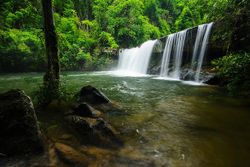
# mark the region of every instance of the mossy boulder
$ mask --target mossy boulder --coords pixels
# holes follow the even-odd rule
[[[5,93],[0,94],[0,153],[8,155],[21,154],[26,153],[41,152],[43,149],[43,147],[41,135],[32,101],[22,90],[11,90]]]

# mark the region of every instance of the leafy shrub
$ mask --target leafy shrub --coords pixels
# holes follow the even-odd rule
[[[231,93],[246,96],[250,96],[250,53],[234,53],[236,54],[231,54],[218,59],[212,62],[213,65],[220,78],[221,78],[227,82],[228,84],[226,85],[228,89]]]
[[[69,90],[68,89],[65,82],[61,81],[60,80],[59,87],[58,91],[55,91],[53,87],[54,86],[45,82],[44,84],[39,85],[39,89],[33,93],[34,98],[34,102],[35,106],[42,107],[46,106],[50,103],[56,100],[54,99],[56,99],[60,102],[66,101],[70,101],[73,97],[74,96],[72,92]]]

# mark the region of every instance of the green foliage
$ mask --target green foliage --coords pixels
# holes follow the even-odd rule
[[[92,64],[92,68],[95,70],[97,70],[106,69],[104,68],[108,65],[112,65],[113,61],[113,60],[110,56],[106,55],[105,55],[95,58]]]
[[[99,40],[98,40],[100,45],[103,46],[105,46],[113,49],[117,49],[119,47],[114,38],[110,33],[105,32],[101,32],[101,34],[99,36]]]
[[[6,28],[30,28],[35,26],[41,23],[41,19],[42,17],[40,16],[39,9],[36,8],[36,5],[34,1],[23,0],[15,1],[3,0],[3,2],[1,2],[0,10],[1,10],[0,14],[2,18],[0,21],[0,25],[4,25],[3,26],[4,30]]]
[[[223,40],[226,48],[231,48],[245,50],[248,48],[243,44],[249,42],[249,1],[241,0],[237,1],[231,0],[205,0],[203,1],[197,0],[100,0],[53,0],[54,14],[56,29],[58,36],[60,63],[61,70],[90,70],[102,68],[113,62],[115,50],[119,48],[132,47],[139,45],[148,39],[157,38],[188,28],[204,23],[218,20],[222,22],[222,26],[213,39],[213,41]],[[34,0],[2,0],[0,4],[0,72],[29,71],[38,71],[45,70],[46,66],[44,43],[44,39],[42,27],[43,24],[40,1]],[[244,33],[241,33],[243,29]]]
[[[151,38],[158,38],[160,33],[158,28],[153,25],[149,23],[149,18],[143,15],[144,9],[144,4],[139,0],[133,0],[123,1],[115,0],[108,8],[108,26],[107,28],[109,33],[113,34],[119,45],[122,46],[129,47],[137,45]]]
[[[175,23],[176,28],[177,30],[182,29],[188,28],[189,27],[193,27],[191,26],[195,25],[194,18],[192,13],[190,9],[188,8],[190,7],[185,6],[187,7],[184,7],[181,13],[177,19]]]
[[[234,53],[236,54],[231,54],[218,59],[212,62],[214,66],[217,73],[218,73],[219,77],[223,78],[227,83],[227,87],[231,93],[236,94],[244,95],[246,96],[250,96],[250,75],[248,75],[250,72],[250,53]]]
[[[80,27],[82,23],[81,22],[77,16],[75,11],[73,10],[65,10],[67,17],[63,17],[56,13],[55,15],[56,27],[57,32],[59,40],[59,46],[60,54],[59,52],[61,68],[65,70],[79,70],[84,69],[84,68],[87,62],[88,64],[89,58],[85,55],[89,55],[95,41],[94,39],[90,37],[89,33],[81,29]]]
[[[0,70],[5,70],[9,69],[15,71],[15,70],[26,71],[40,71],[44,66],[45,62],[45,58],[43,54],[44,50],[43,49],[43,44],[41,39],[42,37],[40,30],[34,29],[30,29],[29,31],[25,30],[15,29],[10,29],[6,31],[0,30]]]

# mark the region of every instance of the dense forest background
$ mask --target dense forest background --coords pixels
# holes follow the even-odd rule
[[[53,0],[55,24],[57,33],[59,40],[59,53],[61,70],[96,70],[101,69],[108,64],[112,64],[118,48],[130,47],[135,46],[149,39],[153,39],[168,35],[168,34],[201,24],[214,21],[221,22],[221,26],[219,34],[214,40],[218,39],[223,41],[227,50],[247,50],[246,45],[241,45],[240,41],[244,41],[249,38],[249,2],[242,0],[206,0],[202,1],[198,0],[101,0]],[[46,66],[42,14],[41,4],[40,0],[1,0],[0,7],[0,72],[15,72],[38,71],[44,71]]]

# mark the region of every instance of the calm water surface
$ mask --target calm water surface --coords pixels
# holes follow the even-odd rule
[[[124,115],[112,114],[108,115],[108,119],[114,127],[120,131],[121,135],[125,142],[125,149],[129,150],[131,153],[135,152],[155,161],[158,166],[181,167],[250,167],[250,105],[248,100],[230,98],[217,88],[209,86],[196,86],[188,85],[175,81],[157,80],[150,77],[122,77],[107,75],[100,73],[67,73],[62,76],[62,81],[67,85],[67,89],[72,92],[76,92],[83,86],[90,84],[102,90],[109,98],[125,108],[128,114]],[[23,89],[32,97],[34,92],[42,82],[42,74],[20,74],[18,75],[0,75],[0,92],[13,88],[19,88]]]

